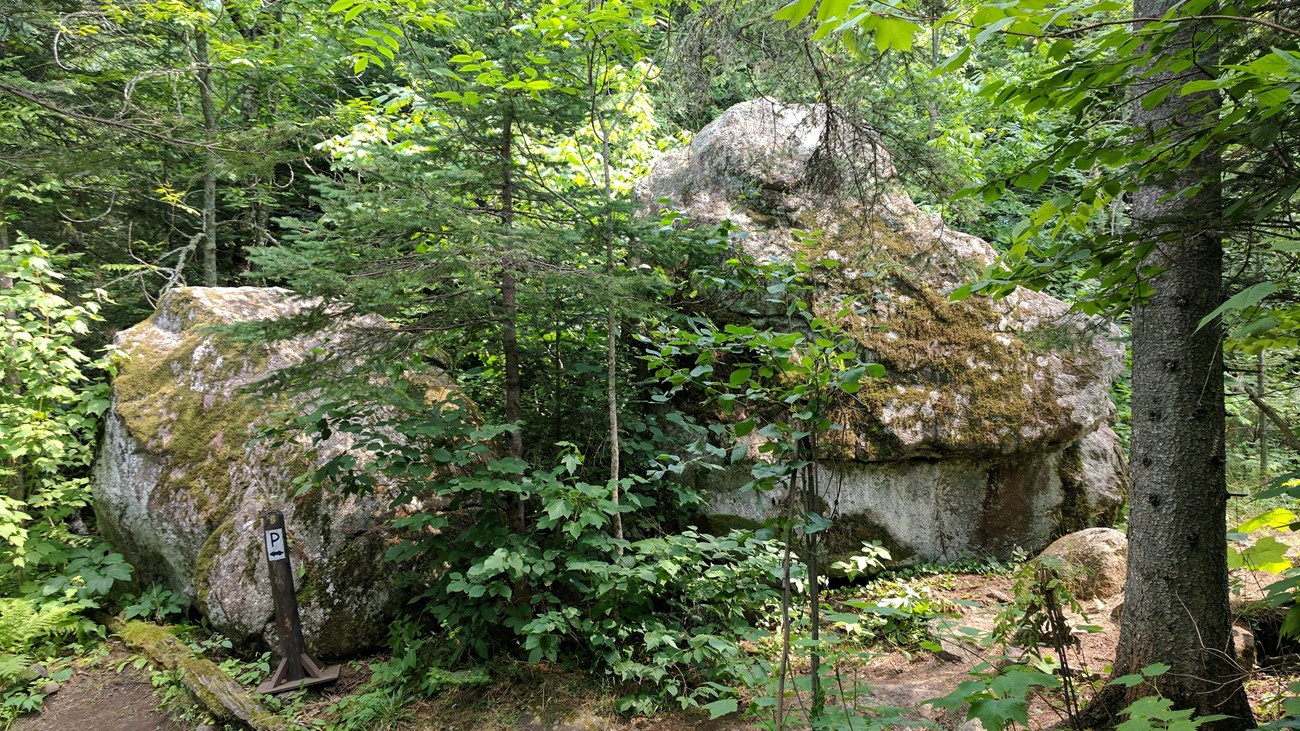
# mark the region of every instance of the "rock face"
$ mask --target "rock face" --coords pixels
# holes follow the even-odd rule
[[[949,302],[951,290],[992,262],[996,253],[984,240],[948,228],[940,218],[919,209],[900,187],[890,157],[868,133],[839,120],[829,125],[824,107],[753,101],[736,105],[698,133],[690,147],[663,157],[636,191],[644,211],[654,210],[664,198],[694,225],[731,221],[747,232],[741,246],[758,261],[790,259],[801,251],[812,261],[838,262],[818,274],[830,293],[858,297],[854,313],[836,319],[859,344],[862,358],[885,365],[887,376],[863,386],[856,402],[833,417],[844,429],[823,456],[822,498],[836,525],[828,536],[832,553],[851,553],[864,540],[879,539],[902,561],[945,561],[971,554],[1007,557],[1014,549],[1038,550],[1057,534],[1114,518],[1127,482],[1122,451],[1111,428],[1110,385],[1123,366],[1123,349],[1114,326],[1078,314],[1048,295],[1021,289],[1000,300],[977,296]],[[782,491],[756,497],[733,489],[748,480],[747,465],[703,474],[717,523],[760,521],[777,513]],[[839,308],[827,299],[823,316],[832,317]]]
[[[1034,560],[1054,569],[1079,601],[1115,596],[1124,590],[1127,564],[1128,546],[1125,534],[1112,528],[1091,528],[1066,535],[1054,541]]]
[[[214,628],[241,644],[252,645],[268,634],[273,615],[259,515],[271,508],[285,512],[301,615],[309,649],[327,658],[357,651],[386,638],[387,622],[399,600],[381,563],[390,536],[385,529],[392,495],[381,489],[371,494],[348,496],[314,487],[297,496],[291,480],[350,447],[346,437],[338,434],[320,446],[314,462],[304,441],[275,445],[268,440],[249,442],[276,408],[306,409],[310,404],[278,397],[270,404],[257,402],[240,389],[259,383],[316,352],[332,353],[360,328],[386,328],[383,320],[348,322],[320,334],[266,343],[239,342],[207,330],[205,326],[272,320],[300,313],[307,305],[285,290],[269,288],[179,288],[165,293],[153,317],[117,335],[117,344],[127,356],[113,385],[113,398],[94,472],[94,505],[103,535],[134,564],[139,582],[159,582],[190,597]]]

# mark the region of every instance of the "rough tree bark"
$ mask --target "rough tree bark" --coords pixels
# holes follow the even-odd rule
[[[203,269],[204,285],[211,287],[217,286],[216,250],[217,246],[216,213],[216,152],[211,146],[215,144],[216,132],[216,114],[210,81],[211,72],[208,33],[200,29],[195,34],[194,62],[196,67],[195,80],[198,88],[207,148],[205,155],[205,166],[203,179],[204,197],[202,213],[203,217]]]
[[[1156,661],[1172,667],[1156,680],[1160,693],[1180,708],[1193,708],[1198,715],[1225,714],[1232,717],[1205,727],[1217,731],[1253,728],[1252,714],[1233,655],[1224,536],[1227,492],[1225,474],[1223,364],[1218,322],[1198,328],[1200,321],[1222,301],[1221,160],[1213,150],[1201,154],[1191,165],[1144,182],[1133,198],[1132,215],[1141,244],[1155,243],[1145,264],[1164,270],[1153,281],[1154,295],[1132,306],[1132,423],[1129,553],[1125,603],[1114,670],[1117,675],[1133,674]],[[1176,136],[1199,127],[1219,106],[1216,98],[1202,94],[1182,96],[1175,91],[1149,111],[1137,104],[1134,120],[1152,136]],[[1115,713],[1137,697],[1151,694],[1151,688],[1108,686],[1084,713],[1091,727],[1112,725]],[[1213,47],[1189,51],[1194,43],[1205,41],[1204,25],[1186,22],[1159,53],[1195,52],[1201,69],[1214,66]],[[1158,73],[1141,81],[1140,92],[1204,77],[1195,65],[1189,74]],[[1176,4],[1168,0],[1136,0],[1134,17],[1161,17]],[[1201,184],[1196,195],[1171,194]]]

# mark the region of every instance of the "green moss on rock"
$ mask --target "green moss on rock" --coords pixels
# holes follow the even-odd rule
[[[354,591],[357,586],[375,586],[375,572],[393,573],[394,567],[383,559],[387,547],[376,533],[367,533],[351,539],[341,552],[332,557],[328,565],[315,564],[305,567],[307,579],[297,593],[297,599],[304,612],[320,612],[333,619],[317,628],[309,639],[310,647],[320,655],[334,657],[351,652],[356,648],[380,644],[387,636],[387,625],[373,620],[381,612],[358,610],[363,605],[373,606],[392,601],[392,594]]]

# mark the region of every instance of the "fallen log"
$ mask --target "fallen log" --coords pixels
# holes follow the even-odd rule
[[[288,731],[292,728],[287,720],[270,712],[256,697],[214,663],[198,654],[172,634],[166,627],[142,621],[122,621],[114,617],[108,625],[131,648],[142,653],[166,669],[178,672],[181,680],[193,693],[201,705],[219,722],[242,722],[256,731]]]

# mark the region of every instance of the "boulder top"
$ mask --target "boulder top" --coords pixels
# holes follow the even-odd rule
[[[297,297],[289,290],[276,287],[179,287],[168,290],[160,298],[155,315],[151,319],[153,327],[176,334],[201,325],[226,324],[276,320],[300,314],[316,301]]]
[[[861,389],[856,405],[839,415],[847,441],[841,454],[848,459],[879,461],[952,455],[1035,453],[1071,444],[1111,419],[1110,383],[1124,366],[1118,330],[1103,320],[1072,312],[1067,304],[1041,292],[1019,289],[999,300],[977,295],[952,303],[949,294],[993,262],[997,253],[987,242],[949,227],[941,217],[918,208],[898,181],[893,161],[873,130],[829,113],[825,106],[789,104],[763,99],[736,104],[700,131],[688,147],[665,154],[635,189],[639,205],[647,212],[664,204],[684,212],[687,225],[709,225],[729,221],[745,232],[738,245],[758,261],[787,261],[802,253],[807,261],[830,263],[815,270],[825,298],[818,313],[835,321],[860,344],[862,358],[885,365],[887,376]],[[850,315],[836,315],[845,294],[859,303]]]

